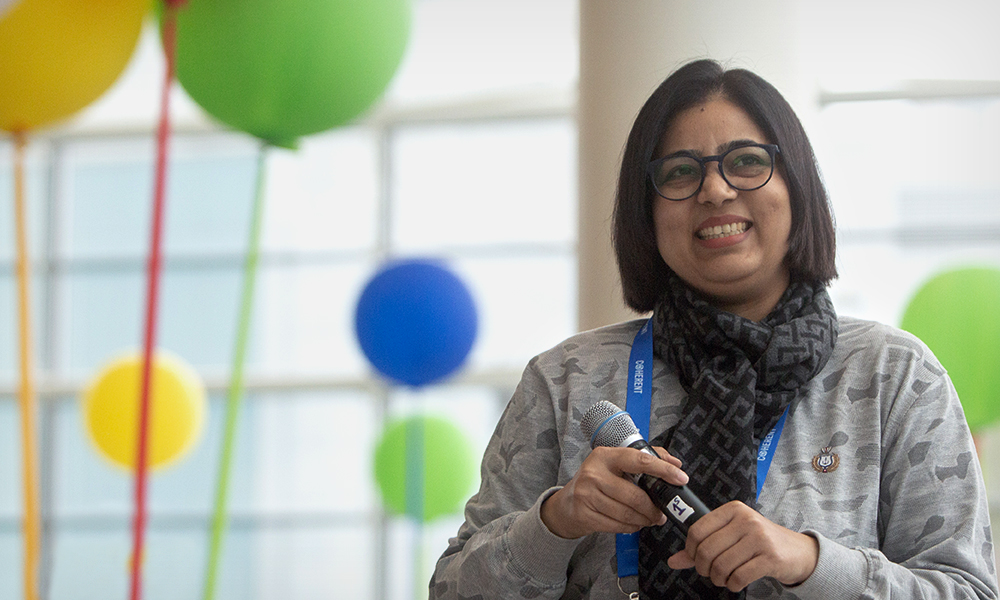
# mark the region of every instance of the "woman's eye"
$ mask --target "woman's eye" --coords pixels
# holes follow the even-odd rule
[[[666,172],[663,178],[664,181],[674,181],[680,179],[693,177],[699,175],[693,165],[684,164],[675,166]]]
[[[764,165],[766,162],[761,156],[750,153],[742,154],[737,156],[733,159],[732,164],[735,167],[740,167]]]

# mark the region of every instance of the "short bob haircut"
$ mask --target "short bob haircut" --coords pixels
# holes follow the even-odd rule
[[[705,59],[688,63],[669,76],[655,91],[640,110],[627,140],[619,177],[613,221],[613,239],[626,305],[639,312],[649,312],[666,290],[670,271],[658,249],[653,219],[653,205],[656,194],[646,170],[674,118],[682,111],[717,97],[726,99],[745,111],[768,139],[779,146],[778,167],[789,189],[792,218],[789,248],[785,260],[792,281],[827,283],[836,277],[834,224],[827,194],[818,169],[813,151],[801,123],[788,103],[773,86],[752,72],[741,69],[726,70],[717,62]]]

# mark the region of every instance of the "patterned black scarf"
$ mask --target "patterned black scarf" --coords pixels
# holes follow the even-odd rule
[[[793,411],[799,389],[823,368],[833,351],[838,331],[836,314],[824,286],[793,282],[770,314],[760,323],[715,308],[673,274],[668,291],[654,309],[654,351],[676,371],[689,396],[678,425],[654,437],[652,445],[661,445],[683,461],[685,471],[691,476],[689,487],[712,509],[732,500],[738,500],[755,507],[757,443],[774,426],[788,405]],[[643,598],[744,598],[745,594],[734,594],[712,584],[693,569],[674,571],[667,566],[666,559],[684,547],[684,537],[670,520],[665,526],[645,528],[640,535],[639,570],[640,588]]]

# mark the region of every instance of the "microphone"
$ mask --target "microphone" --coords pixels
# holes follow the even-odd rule
[[[634,448],[659,458],[657,454],[642,436],[629,414],[610,402],[600,401],[589,409],[581,421],[581,430],[591,439],[591,449],[600,446]],[[647,474],[630,474],[632,480],[645,491],[656,506],[666,515],[686,534],[690,526],[710,511],[705,505],[686,485],[679,487]]]

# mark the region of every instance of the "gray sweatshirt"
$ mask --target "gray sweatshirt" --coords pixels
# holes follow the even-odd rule
[[[944,369],[924,344],[909,334],[881,324],[842,317],[836,348],[824,370],[809,383],[796,409],[789,414],[755,509],[777,524],[817,537],[820,548],[818,565],[809,579],[792,588],[766,577],[748,586],[748,598],[852,599],[873,598],[997,598],[997,585],[988,509],[979,463],[958,397]],[[440,559],[430,583],[430,599],[553,598],[622,599],[638,586],[635,577],[617,580],[614,534],[598,533],[567,541],[549,532],[540,519],[540,503],[570,480],[591,450],[579,427],[584,412],[600,399],[625,407],[627,367],[632,339],[644,321],[631,321],[577,335],[531,360],[492,437],[482,461],[480,491],[466,503],[465,522]],[[653,371],[651,436],[675,424],[686,396],[674,372],[656,358]],[[688,473],[693,479],[711,474]]]

